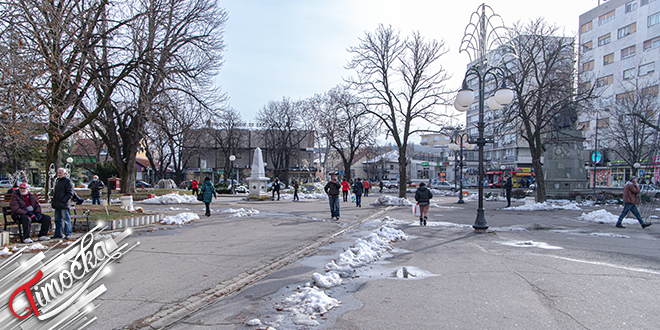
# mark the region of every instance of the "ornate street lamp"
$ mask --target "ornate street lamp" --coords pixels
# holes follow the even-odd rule
[[[478,137],[476,141],[469,141],[479,146],[478,157],[478,173],[479,177],[478,186],[479,193],[477,215],[473,228],[478,231],[482,231],[488,228],[484,213],[483,203],[484,195],[483,191],[484,169],[484,147],[486,143],[493,143],[484,137],[484,121],[485,89],[486,79],[490,77],[498,88],[495,93],[488,101],[489,106],[494,110],[511,103],[513,99],[513,92],[505,86],[505,72],[499,67],[493,66],[494,56],[498,55],[500,60],[506,56],[515,54],[514,48],[509,44],[508,30],[504,26],[500,16],[495,14],[491,7],[482,3],[477,10],[471,15],[471,20],[466,29],[459,51],[468,53],[470,57],[472,66],[466,72],[461,89],[458,93],[454,104],[457,111],[465,111],[471,106],[475,99],[474,91],[468,87],[468,79],[472,77],[478,79],[478,101],[479,113],[477,126],[478,132]],[[498,52],[493,51],[496,48]]]
[[[231,172],[234,171],[234,161],[236,160],[236,156],[235,155],[231,155],[230,154],[229,159],[231,163],[230,165],[231,167],[230,173],[226,174],[229,179],[232,186],[232,194],[235,194],[235,185],[232,181],[231,183],[232,178],[231,176]],[[238,183],[238,180],[237,181]]]
[[[463,164],[464,159],[463,150],[465,148],[469,150],[474,150],[475,145],[465,142],[470,137],[464,132],[455,131],[452,136],[452,143],[448,144],[449,149],[453,150],[458,153],[456,161],[460,169],[460,178],[459,176],[460,184],[460,188],[458,204],[464,204],[463,195]]]

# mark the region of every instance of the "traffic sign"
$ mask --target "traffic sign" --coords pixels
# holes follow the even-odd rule
[[[602,153],[598,151],[594,151],[591,153],[591,157],[592,163],[599,164],[602,160]]]

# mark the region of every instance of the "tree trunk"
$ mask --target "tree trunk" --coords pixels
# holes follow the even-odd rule
[[[399,160],[398,158],[399,164],[399,198],[406,198],[407,178],[407,168],[406,149],[405,145],[399,148]]]
[[[532,164],[535,172],[537,192],[536,190],[536,203],[542,203],[546,201],[546,188],[544,179],[544,175],[542,165],[540,160],[540,156],[538,157],[534,157]]]

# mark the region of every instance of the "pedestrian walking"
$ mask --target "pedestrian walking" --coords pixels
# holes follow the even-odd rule
[[[428,213],[430,206],[430,200],[433,196],[432,192],[427,188],[425,183],[423,181],[419,186],[415,193],[415,199],[419,205],[420,211],[420,226],[426,226],[428,217]]]
[[[334,220],[339,220],[340,215],[339,196],[339,192],[342,187],[340,183],[336,181],[338,180],[336,176],[332,176],[332,180],[325,185],[324,190],[328,196],[331,214],[331,218]]]
[[[72,229],[70,217],[70,202],[74,195],[73,185],[70,179],[66,176],[67,172],[65,168],[58,168],[56,173],[57,179],[53,192],[53,197],[51,201],[51,206],[54,210],[55,231],[52,237],[53,239],[60,238],[70,239],[72,233]]]
[[[379,189],[380,187],[379,193],[382,193],[384,187],[384,183],[381,179],[379,183]]]
[[[209,177],[205,177],[200,192],[198,192],[202,194],[202,200],[205,204],[206,208],[205,216],[210,217],[210,204],[214,197],[217,199],[217,195],[215,189],[211,180]]]
[[[192,194],[195,195],[199,194],[199,184],[198,180],[194,179],[193,179],[191,183],[192,190]]]
[[[355,195],[355,199],[356,207],[361,207],[361,198],[364,191],[364,187],[362,182],[360,178],[359,177],[353,185],[353,192]]]
[[[649,222],[644,222],[638,210],[636,205],[640,204],[639,203],[638,195],[640,191],[639,186],[637,182],[637,177],[633,177],[625,184],[624,189],[623,197],[624,203],[624,208],[615,226],[615,227],[620,228],[626,228],[622,225],[622,221],[628,212],[632,212],[639,222],[643,229],[653,224]]]
[[[298,192],[299,187],[299,183],[295,180],[297,179],[293,179],[292,181],[292,185],[294,189],[293,201],[299,201]]]
[[[104,185],[97,175],[94,175],[92,180],[88,186],[88,187],[91,191],[92,204],[95,205],[101,205],[100,201],[101,197],[101,190],[105,187]]]
[[[344,178],[341,183],[343,199],[343,202],[347,202],[348,200],[348,194],[350,187],[349,183],[347,182],[345,178]]]
[[[47,241],[51,238],[47,236],[51,226],[51,220],[50,216],[42,214],[42,210],[37,198],[34,194],[29,192],[29,185],[26,183],[21,183],[17,190],[13,191],[10,202],[11,216],[14,221],[20,226],[22,226],[22,231],[23,237],[21,237],[23,243],[34,243],[31,239],[31,224],[36,222],[41,224],[38,239],[40,241]]]
[[[367,197],[368,197],[369,193],[369,188],[370,190],[371,186],[368,180],[365,178],[363,182],[364,192],[364,196]]]
[[[277,199],[279,202],[280,198],[280,183],[278,178],[275,178],[274,181],[272,193],[272,197],[274,201],[275,197],[275,193],[277,193]]]
[[[504,188],[506,193],[507,205],[507,207],[511,207],[511,202],[512,188],[513,186],[511,177],[508,175],[506,175],[505,178]]]

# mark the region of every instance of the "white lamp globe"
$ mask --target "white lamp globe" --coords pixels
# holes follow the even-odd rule
[[[464,112],[470,107],[464,107],[460,105],[456,102],[454,102],[454,107],[457,111]]]
[[[73,158],[69,157],[66,159],[67,163],[72,163],[73,162]]]
[[[455,103],[463,107],[469,107],[474,101],[475,97],[474,93],[471,89],[467,88],[462,88],[457,94],[456,98]]]
[[[229,158],[230,161],[235,161],[236,157],[235,155],[230,155]]]
[[[505,88],[501,88],[496,91],[495,96],[495,101],[500,104],[502,105],[506,105],[512,102],[513,98],[513,92],[511,89]]]
[[[449,145],[448,143],[448,148],[452,150],[457,150],[459,149],[459,145],[455,143],[450,143]]]
[[[502,108],[504,106],[496,101],[494,96],[491,96],[488,100],[487,104],[490,109],[493,110],[497,110]]]
[[[633,166],[635,166],[633,167],[637,169],[641,167],[641,164],[637,162],[636,163],[635,162]]]
[[[466,143],[465,145],[464,143],[464,147],[469,150],[473,150],[476,146],[475,144]]]

